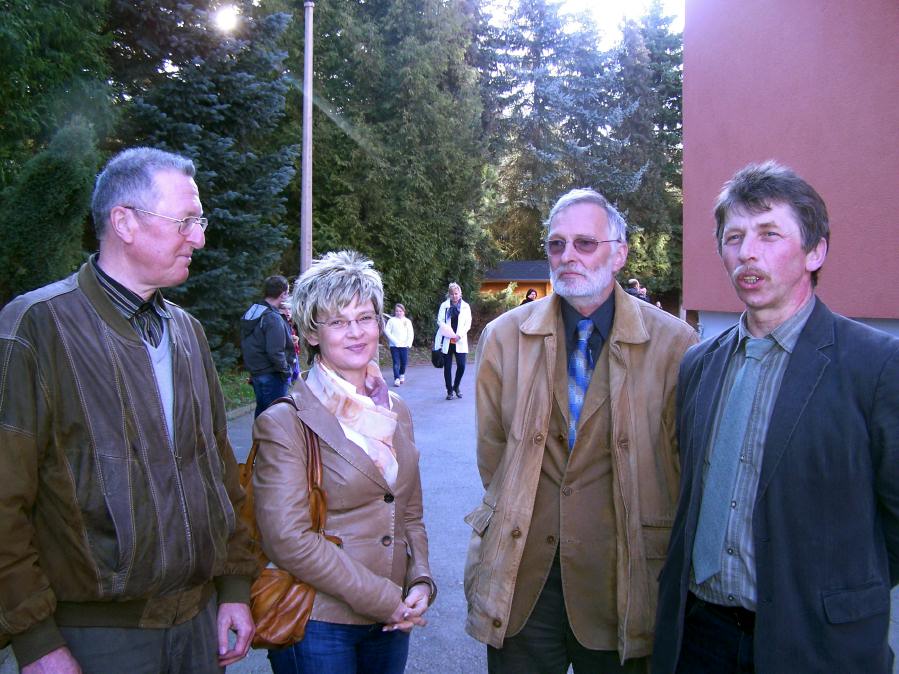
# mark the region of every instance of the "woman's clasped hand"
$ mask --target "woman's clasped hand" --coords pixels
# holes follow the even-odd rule
[[[430,594],[430,587],[424,584],[417,584],[412,587],[404,601],[399,604],[391,617],[391,622],[384,625],[383,630],[388,631],[401,630],[409,633],[414,626],[423,627],[427,625],[427,621],[424,615],[428,608],[428,601]]]

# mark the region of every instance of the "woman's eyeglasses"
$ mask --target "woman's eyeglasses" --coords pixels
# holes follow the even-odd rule
[[[354,319],[349,319],[335,318],[320,322],[316,322],[316,325],[325,327],[335,332],[342,332],[348,329],[351,323],[355,322],[360,329],[365,330],[371,330],[378,326],[377,316],[374,314],[364,314]]]

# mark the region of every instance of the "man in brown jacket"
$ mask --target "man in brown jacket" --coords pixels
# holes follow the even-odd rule
[[[0,641],[10,640],[23,673],[126,672],[130,674],[157,674],[164,671],[216,672],[245,656],[255,628],[248,607],[250,579],[256,569],[247,534],[235,516],[243,497],[227,432],[221,390],[204,332],[196,319],[163,298],[159,290],[186,281],[193,251],[204,247],[206,225],[190,159],[153,149],[138,147],[115,156],[97,178],[92,207],[100,250],[72,276],[16,298],[0,312],[0,569]],[[229,630],[237,633],[236,642],[229,646]]]
[[[487,326],[478,345],[477,398],[478,466],[485,490],[482,504],[465,519],[474,528],[465,573],[469,634],[487,644],[489,672],[565,672],[571,664],[576,672],[645,672],[652,645],[658,574],[663,560],[677,497],[678,467],[674,429],[674,403],[678,366],[686,349],[698,340],[694,331],[680,320],[627,294],[613,279],[627,258],[626,224],[613,206],[593,190],[572,190],[558,201],[549,215],[546,247],[555,294],[504,314]]]

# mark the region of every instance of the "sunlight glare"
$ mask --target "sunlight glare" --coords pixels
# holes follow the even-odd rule
[[[620,27],[624,19],[637,19],[647,11],[651,0],[565,0],[562,4],[562,8],[570,13],[586,11],[592,14],[602,34],[602,47],[608,49],[621,38]],[[674,18],[670,29],[675,32],[682,32],[684,23],[684,0],[662,0],[663,11]]]
[[[226,32],[231,32],[236,28],[239,20],[239,11],[234,5],[226,5],[221,7],[215,12],[214,21],[219,30]]]

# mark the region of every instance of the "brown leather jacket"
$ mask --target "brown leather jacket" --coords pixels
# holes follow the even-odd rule
[[[465,572],[465,590],[468,603],[467,631],[478,640],[500,648],[507,631],[512,604],[530,526],[554,405],[560,406],[567,427],[567,393],[563,338],[556,335],[561,323],[559,297],[555,296],[509,311],[486,327],[478,346],[477,397],[478,466],[485,490],[483,503],[465,518],[473,529]],[[663,562],[676,506],[679,474],[675,429],[675,394],[679,362],[687,348],[698,340],[695,332],[687,324],[646,303],[629,296],[615,284],[615,319],[604,352],[608,352],[608,385],[611,414],[610,434],[604,438],[590,438],[592,424],[587,423],[579,432],[575,452],[582,443],[602,443],[610,448],[616,549],[615,600],[617,607],[617,649],[622,660],[649,655],[652,645],[658,574]],[[570,555],[564,540],[587,536],[596,513],[570,507],[562,519],[563,561]],[[565,592],[587,597],[601,581],[585,573],[565,575]],[[566,478],[564,498],[577,499],[578,476],[567,473]],[[591,386],[581,422],[589,420]]]
[[[366,453],[346,438],[339,423],[300,378],[292,395],[298,407],[276,403],[256,419],[253,434],[259,445],[254,472],[255,513],[265,553],[274,564],[317,588],[312,616],[314,620],[346,624],[386,623],[410,587],[418,582],[431,585],[431,602],[436,592],[428,566],[428,543],[424,524],[419,465],[409,410],[397,396],[391,393],[392,409],[400,416],[393,440],[399,466],[396,487],[391,489]],[[311,530],[307,492],[306,451],[300,419],[319,436],[323,468],[323,485],[328,503],[326,533],[342,539],[340,548]]]
[[[248,601],[250,579],[256,570],[245,528],[236,522],[235,511],[244,498],[227,432],[221,388],[203,330],[195,318],[168,302],[174,396],[174,447],[170,440],[153,370],[145,345],[107,297],[89,264],[68,278],[18,297],[0,312],[0,545],[0,638],[9,634],[21,666],[64,644],[56,624],[134,627],[167,627],[194,617],[211,595],[213,578],[221,602]]]

